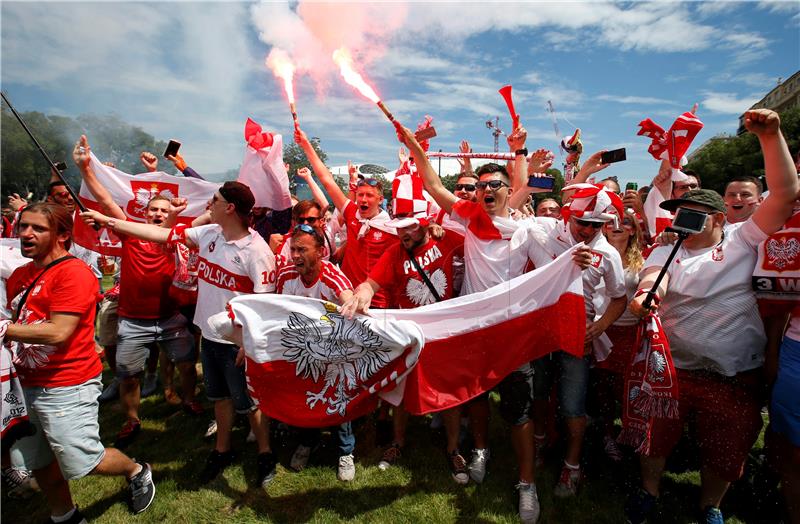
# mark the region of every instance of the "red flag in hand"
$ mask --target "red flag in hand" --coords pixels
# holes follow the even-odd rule
[[[246,142],[254,149],[259,150],[273,145],[273,134],[266,132],[262,132],[262,127],[252,119],[248,118],[246,122],[244,134]]]

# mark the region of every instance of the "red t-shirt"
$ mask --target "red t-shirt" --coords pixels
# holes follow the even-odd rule
[[[363,224],[356,218],[357,206],[349,200],[343,211],[348,239],[343,260],[341,266],[344,273],[355,287],[365,281],[370,271],[385,252],[389,248],[397,242],[397,236],[381,230],[372,226],[362,238],[357,237]],[[382,290],[373,297],[372,307],[379,308],[388,308],[387,294]]]
[[[50,320],[52,312],[80,314],[79,323],[72,335],[60,346],[19,343],[14,363],[24,387],[56,387],[77,385],[97,376],[102,372],[102,365],[95,348],[94,335],[95,309],[98,292],[98,281],[89,267],[80,259],[69,259],[51,268],[38,280],[22,308],[17,323],[27,325],[41,323]],[[8,280],[9,309],[15,311],[22,294],[44,268],[38,268],[31,262],[15,270]]]
[[[420,275],[400,242],[397,242],[385,252],[369,275],[389,295],[389,307],[407,309],[435,303],[436,299]],[[463,237],[448,231],[441,240],[431,239],[425,244],[416,248],[413,253],[420,266],[425,272],[442,300],[450,299],[453,295],[453,256],[463,256]]]
[[[118,316],[139,319],[160,319],[172,317],[176,311],[176,305],[170,294],[175,268],[174,254],[165,245],[120,235],[122,243],[122,259],[120,273],[120,290]]]

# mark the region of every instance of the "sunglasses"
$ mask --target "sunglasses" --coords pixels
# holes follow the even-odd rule
[[[489,181],[480,181],[475,184],[475,187],[480,190],[485,190],[487,187],[493,190],[497,190],[504,186],[508,188],[508,184],[500,180],[491,180]]]
[[[299,231],[311,235],[317,239],[318,241],[323,242],[324,240],[321,235],[319,231],[315,228],[306,224],[299,224],[294,227],[293,232]]]
[[[305,223],[313,225],[319,220],[320,220],[320,217],[298,217],[297,219],[297,223],[299,224],[303,224]]]
[[[360,179],[357,183],[357,187],[361,187],[362,186],[367,185],[371,187],[375,187],[378,186],[379,182],[377,179],[371,178],[367,178],[365,179]]]
[[[211,202],[212,204],[217,202],[221,202],[226,203],[228,202],[223,198],[216,195],[218,194],[214,194],[212,197]]]
[[[67,191],[64,191],[60,192],[56,192],[51,195],[54,197],[63,198],[67,198],[71,194]]]
[[[592,222],[579,219],[575,218],[575,222],[578,226],[583,227],[591,227],[595,229],[599,229],[603,227],[605,223],[599,222]]]
[[[462,191],[473,192],[477,189],[475,184],[454,184],[456,185],[454,187],[456,191]]]

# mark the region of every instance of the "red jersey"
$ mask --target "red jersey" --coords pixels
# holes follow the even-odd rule
[[[400,242],[397,242],[385,252],[369,275],[389,296],[389,307],[405,309],[413,308],[437,302],[433,294],[418,272],[409,255]],[[442,239],[438,240],[431,239],[425,244],[416,248],[412,253],[419,265],[423,269],[442,300],[453,298],[453,256],[463,256],[463,237],[448,231]]]
[[[120,281],[119,316],[138,319],[160,319],[172,317],[176,311],[176,304],[169,294],[175,270],[174,254],[164,245],[121,235],[122,245],[122,259],[120,273]]]
[[[56,387],[77,385],[97,376],[102,372],[102,365],[95,348],[94,335],[95,309],[98,291],[98,281],[89,267],[79,259],[71,259],[62,262],[51,268],[37,281],[21,310],[16,323],[26,325],[37,324],[50,321],[52,313],[67,313],[80,315],[79,322],[74,332],[62,345],[55,346],[19,342],[14,362],[23,387]],[[32,262],[15,270],[8,280],[9,309],[15,311],[23,293],[44,268],[35,267]]]
[[[356,217],[357,207],[353,202],[348,201],[343,211],[348,239],[341,267],[344,273],[355,286],[365,281],[370,271],[375,265],[386,250],[397,242],[397,236],[386,232],[376,227],[372,227],[359,239],[359,233],[362,227],[362,222]],[[387,294],[380,290],[373,298],[372,306],[376,308],[388,308]]]

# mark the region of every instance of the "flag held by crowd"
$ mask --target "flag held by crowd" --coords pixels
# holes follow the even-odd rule
[[[371,412],[376,406],[379,395],[395,404],[402,402],[411,414],[422,414],[454,407],[494,387],[518,366],[556,350],[582,356],[585,325],[581,273],[568,252],[547,266],[479,293],[409,310],[373,310],[374,317],[343,318],[332,305],[315,299],[288,296],[252,295],[237,297],[229,303],[234,322],[243,327],[243,344],[247,358],[246,372],[251,395],[265,414],[290,424],[307,427],[333,426]],[[221,334],[231,327],[230,318],[224,313],[209,321]]]
[[[100,184],[107,189],[112,198],[132,221],[144,222],[149,200],[159,194],[172,198],[177,197],[188,199],[188,205],[179,218],[179,222],[189,223],[205,211],[205,207],[220,184],[189,177],[176,177],[160,171],[135,175],[131,175],[117,169],[102,164],[96,156],[91,154],[91,166]],[[76,220],[73,232],[74,241],[84,247],[105,255],[121,256],[121,243],[116,235],[105,227],[95,231],[80,220]],[[87,208],[103,212],[102,206],[96,201],[85,184],[81,184],[79,198]]]

